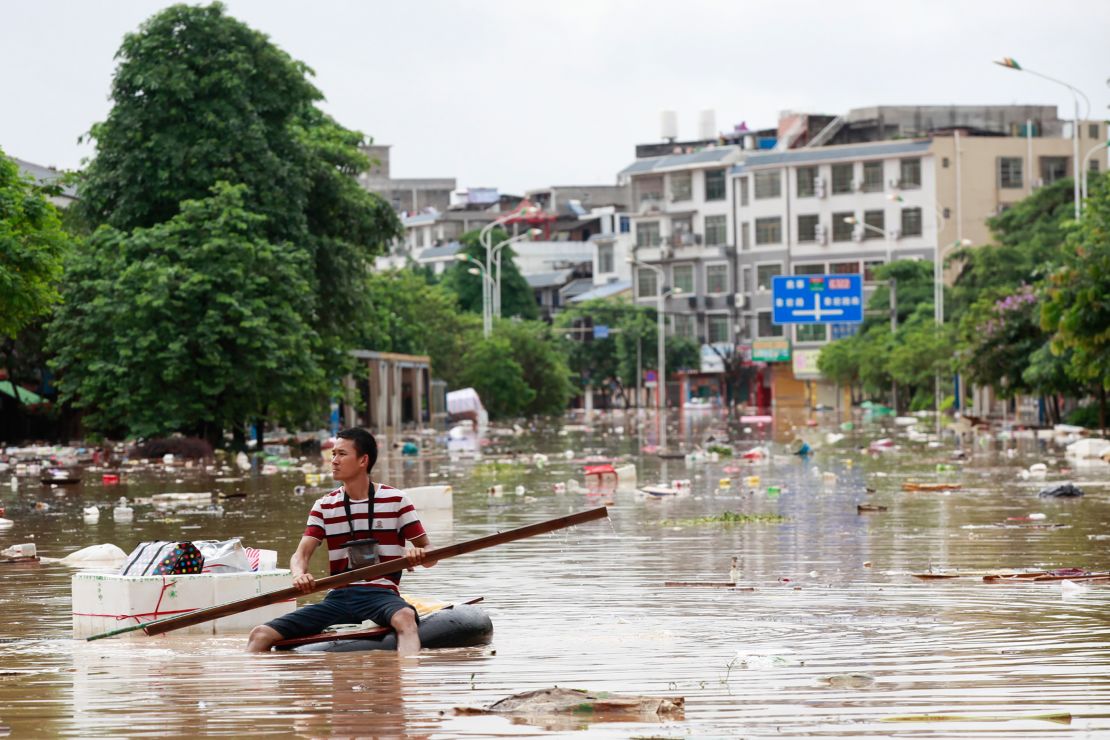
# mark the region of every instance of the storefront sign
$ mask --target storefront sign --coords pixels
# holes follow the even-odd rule
[[[818,368],[818,360],[821,350],[819,349],[799,349],[794,351],[793,358],[793,369],[795,378],[807,380],[816,380],[821,378],[822,376]]]
[[[756,362],[787,362],[791,359],[790,341],[785,338],[772,338],[770,339],[756,339],[752,341],[751,361]]]

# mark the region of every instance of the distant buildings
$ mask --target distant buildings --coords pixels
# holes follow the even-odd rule
[[[941,260],[965,240],[977,245],[990,241],[986,221],[1044,185],[1073,174],[1071,122],[1060,119],[1054,106],[1016,105],[1008,106],[877,106],[854,109],[840,115],[783,112],[776,126],[751,130],[743,123],[727,133],[682,142],[671,132],[664,141],[636,145],[636,159],[618,173],[614,185],[549,186],[526,191],[523,201],[491,196],[489,190],[454,191],[454,179],[390,180],[387,147],[376,149],[384,168],[359,180],[402,210],[406,236],[387,263],[396,265],[411,259],[441,270],[453,262],[460,235],[493,221],[520,204],[536,208],[543,221],[543,238],[515,245],[518,266],[534,290],[543,315],[548,320],[567,305],[599,297],[626,297],[653,307],[664,290],[667,332],[757,359],[749,401],[836,403],[814,367],[819,347],[859,328],[846,325],[782,326],[771,322],[771,279],[776,275],[861,273],[868,282],[878,266],[897,259]],[[1082,165],[1089,173],[1105,170],[1107,129],[1104,122],[1080,122],[1080,152],[1099,152]],[[790,345],[777,361],[761,362],[766,346],[780,347]],[[700,371],[720,373],[720,362],[706,362]],[[510,234],[528,226],[509,223]],[[643,264],[633,271],[631,257]]]

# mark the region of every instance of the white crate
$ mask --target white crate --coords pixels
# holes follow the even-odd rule
[[[261,572],[159,576],[131,576],[97,573],[75,573],[71,580],[73,627],[74,637],[80,638],[257,595],[291,586],[292,581],[289,569]],[[281,602],[266,607],[177,630],[178,634],[211,634],[227,632],[247,632],[251,627],[296,609],[296,602]],[[126,635],[143,636],[141,630]]]

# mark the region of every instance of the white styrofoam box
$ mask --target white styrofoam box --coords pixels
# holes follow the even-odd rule
[[[213,605],[217,605],[248,598],[290,587],[292,583],[291,573],[288,569],[276,570],[271,569],[252,573],[220,575],[214,579],[214,600]],[[248,632],[254,627],[295,610],[297,606],[295,597],[288,600],[220,618],[211,623],[214,634]],[[250,576],[248,579],[236,576]]]
[[[424,511],[439,510],[451,511],[453,507],[453,490],[451,485],[430,485],[418,487],[408,488],[404,491],[415,508],[418,516]]]
[[[74,574],[71,582],[74,637],[80,638],[179,614],[291,586],[292,581],[289,569],[263,572],[157,576],[130,576],[86,572]],[[251,623],[245,630],[232,626],[240,623],[234,620],[221,625],[222,620],[206,622],[177,630],[177,634],[212,634],[223,631],[248,631],[252,627],[296,608],[295,602],[282,602],[243,614]],[[145,636],[140,630],[124,635]]]
[[[276,550],[260,549],[259,556],[258,571],[266,571],[277,570],[277,560],[278,556]]]

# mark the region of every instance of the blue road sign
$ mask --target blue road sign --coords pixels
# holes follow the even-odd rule
[[[863,297],[862,276],[858,274],[775,276],[772,280],[772,323],[777,324],[825,324],[862,323],[864,303]]]
[[[593,325],[593,338],[599,340],[609,338],[609,325]]]

